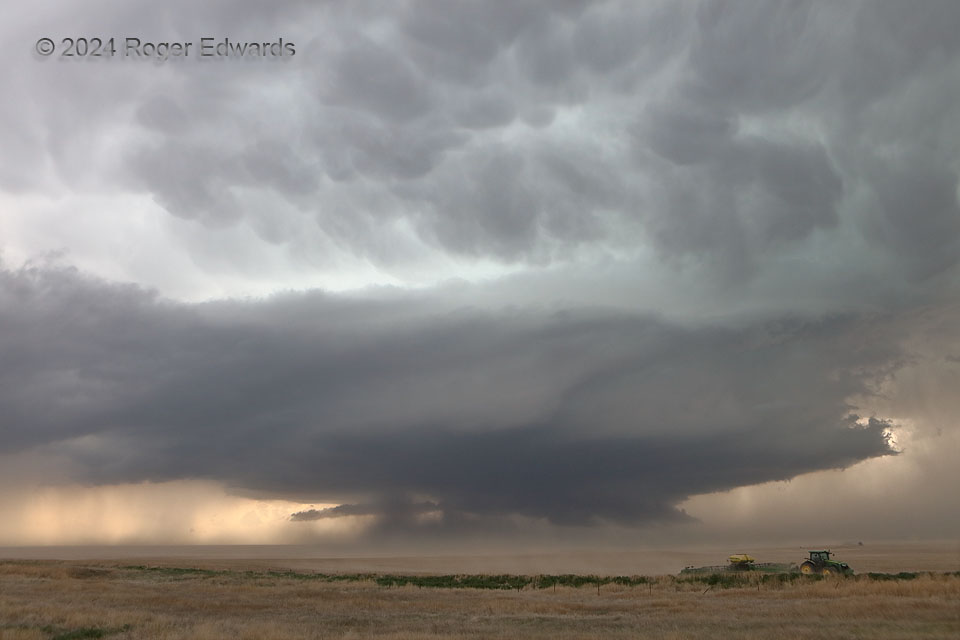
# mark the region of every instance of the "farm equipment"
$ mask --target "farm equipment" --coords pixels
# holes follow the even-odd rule
[[[847,563],[830,560],[832,553],[827,550],[808,551],[810,557],[799,566],[780,563],[758,563],[749,555],[744,553],[728,555],[728,565],[723,565],[696,567],[688,566],[681,570],[681,574],[709,574],[736,572],[789,573],[799,572],[808,575],[838,576],[853,575],[853,571]]]
[[[747,554],[733,554],[728,557],[729,565],[729,570],[740,571],[750,571],[755,561],[752,557]]]
[[[693,574],[741,572],[784,573],[797,570],[793,565],[778,563],[757,563],[749,554],[741,553],[728,556],[728,565],[698,567],[688,566],[681,570],[681,574]]]
[[[804,574],[820,574],[826,576],[852,575],[853,571],[847,563],[840,562],[830,559],[831,552],[827,550],[820,550],[816,551],[809,551],[809,558],[800,564],[800,572]]]

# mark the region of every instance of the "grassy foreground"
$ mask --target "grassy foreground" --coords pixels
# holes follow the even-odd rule
[[[454,638],[582,638],[605,637],[697,638],[954,638],[960,636],[960,573],[869,574],[850,578],[812,579],[795,575],[715,575],[642,577],[457,575],[447,576],[301,573],[289,571],[249,571],[58,562],[0,561],[0,639],[28,640],[131,639],[273,639],[374,637],[387,639]]]

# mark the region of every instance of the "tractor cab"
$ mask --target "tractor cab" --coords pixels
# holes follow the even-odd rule
[[[804,561],[800,566],[800,572],[806,574],[837,575],[851,575],[854,573],[847,563],[838,562],[830,559],[832,554],[827,550],[812,550],[808,552],[809,554],[809,559]]]

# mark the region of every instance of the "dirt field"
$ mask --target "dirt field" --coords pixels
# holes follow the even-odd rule
[[[323,568],[323,559],[217,558],[187,562],[167,557],[156,563],[125,564],[130,560],[7,560],[0,563],[0,639],[73,640],[84,638],[137,639],[172,639],[389,638],[583,638],[606,637],[696,638],[955,638],[960,636],[960,574],[955,572],[956,555],[949,546],[944,550],[917,554],[913,564],[904,561],[897,571],[935,571],[897,579],[873,579],[864,572],[888,568],[881,549],[837,553],[862,573],[855,578],[768,580],[756,575],[739,584],[715,584],[667,574],[633,586],[609,584],[508,590],[384,587],[371,578],[350,581],[320,579],[312,572]],[[328,559],[342,571],[399,571],[409,564],[421,575],[473,567],[480,558]],[[527,566],[565,563],[556,555],[526,557]],[[313,563],[312,571],[291,574],[289,564]],[[493,573],[507,557],[488,559],[487,571]],[[592,556],[570,557],[567,562],[589,566]],[[688,555],[680,564],[696,564],[700,558]],[[607,574],[633,574],[629,566]],[[764,560],[784,559],[756,552]],[[611,562],[602,553],[592,561]],[[798,560],[796,549],[787,560]]]

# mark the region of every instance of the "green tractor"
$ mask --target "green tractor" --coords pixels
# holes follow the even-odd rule
[[[830,560],[831,552],[827,550],[820,550],[818,551],[809,551],[809,558],[800,565],[800,572],[804,574],[820,574],[826,576],[833,576],[852,575],[853,571],[847,563]]]

